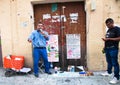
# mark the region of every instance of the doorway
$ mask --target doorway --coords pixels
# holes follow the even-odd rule
[[[66,2],[62,3],[58,3],[42,4],[38,4],[34,5],[34,13],[35,29],[37,24],[40,19],[44,24],[46,26],[45,30],[51,35],[58,35],[59,53],[59,62],[54,62],[54,66],[59,66],[63,69],[66,70],[69,65],[79,66],[83,66],[87,67],[86,54],[86,14],[84,8],[84,2]],[[72,53],[73,49],[74,50],[74,54],[71,55],[73,56],[70,56],[68,55]],[[74,43],[74,45],[71,45],[71,43]],[[75,51],[76,47],[78,49]],[[70,48],[72,48],[71,52],[70,49]],[[69,54],[68,53],[69,51]]]

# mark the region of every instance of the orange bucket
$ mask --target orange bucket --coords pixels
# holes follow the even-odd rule
[[[6,56],[4,58],[4,68],[11,68],[17,70],[21,70],[19,69],[23,68],[24,64],[24,56],[20,56],[10,55],[10,57]]]

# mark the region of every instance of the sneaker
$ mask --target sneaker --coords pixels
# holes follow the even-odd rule
[[[109,82],[112,84],[116,84],[118,81],[116,77],[112,77],[114,78]]]
[[[48,72],[44,72],[50,75],[51,74],[52,74],[49,70]]]
[[[112,74],[113,73],[109,74],[107,71],[101,74],[103,76],[111,76]]]

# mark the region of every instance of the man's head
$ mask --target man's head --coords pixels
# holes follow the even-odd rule
[[[37,25],[37,30],[43,29],[44,27],[42,23],[40,21]]]
[[[108,20],[107,18],[105,22],[107,27],[109,28],[113,28],[114,26],[114,20],[112,18],[108,18]]]

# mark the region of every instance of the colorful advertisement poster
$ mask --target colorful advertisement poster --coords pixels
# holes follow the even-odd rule
[[[80,34],[66,34],[66,38],[67,52],[67,59],[80,59],[81,55],[80,42]]]
[[[50,39],[51,40],[47,41],[47,46],[48,60],[50,62],[59,62],[59,53],[58,40],[58,35],[50,35]]]

